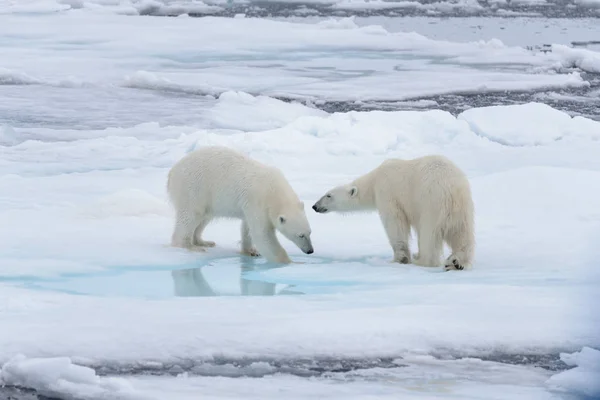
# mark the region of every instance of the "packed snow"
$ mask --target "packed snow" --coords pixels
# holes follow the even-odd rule
[[[583,398],[588,398],[592,399],[600,397],[600,382],[598,378],[600,375],[600,351],[586,347],[585,346],[581,351],[571,354],[561,354],[561,359],[570,366],[575,368],[562,372],[551,377],[547,382],[548,385],[561,392],[572,393]]]
[[[600,190],[600,123],[572,117],[539,104],[471,110],[456,118],[445,112],[377,112],[319,115],[299,105],[273,101],[268,109],[293,121],[269,120],[263,101],[232,93],[215,107],[216,124],[229,106],[236,125],[259,126],[267,121],[281,127],[259,131],[230,131],[226,134],[149,126],[146,137],[138,126],[130,128],[130,136],[114,128],[104,137],[93,131],[83,132],[81,140],[47,130],[42,137],[3,148],[1,187],[2,217],[2,325],[0,336],[7,379],[16,379],[11,357],[80,357],[90,366],[148,361],[171,364],[182,359],[336,357],[400,357],[411,354],[557,353],[578,351],[584,346],[598,346],[599,315],[585,305],[595,297],[600,277],[593,262],[600,255],[594,244],[600,236],[600,211],[596,200]],[[205,144],[227,145],[282,168],[304,201],[310,205],[329,187],[349,180],[390,156],[411,157],[433,152],[447,154],[471,176],[477,212],[477,259],[474,270],[457,273],[390,264],[391,253],[378,219],[375,215],[323,216],[309,213],[316,253],[312,258],[283,242],[293,258],[307,263],[275,268],[237,255],[239,230],[236,222],[220,222],[209,226],[205,235],[219,244],[204,255],[168,248],[173,216],[164,192],[167,168],[188,151]],[[554,121],[545,136],[524,130],[518,143],[513,125],[505,125],[505,139],[495,122],[504,113],[517,116],[524,127],[534,127],[537,120]],[[267,297],[240,297],[241,279],[261,283]],[[286,286],[303,295],[277,297],[275,285]],[[209,308],[190,295],[200,296],[207,291],[227,297],[208,297]],[[95,390],[112,386],[94,377]],[[54,390],[48,383],[35,381],[32,387]],[[136,384],[142,389],[156,384],[143,379]],[[244,113],[236,114],[233,99]],[[254,103],[257,113],[247,112]]]
[[[24,386],[50,396],[135,399],[235,398],[330,398],[397,397],[550,399],[565,394],[600,395],[594,375],[599,372],[600,315],[597,311],[600,248],[600,122],[572,116],[541,103],[472,108],[456,116],[441,110],[405,111],[326,112],[315,107],[322,101],[406,100],[431,94],[588,86],[580,73],[597,71],[597,53],[556,46],[558,52],[536,53],[495,40],[463,43],[437,41],[412,32],[390,32],[379,26],[359,26],[350,18],[309,24],[241,18],[174,18],[142,17],[121,12],[127,2],[29,1],[1,8],[0,116],[0,384]],[[282,243],[297,264],[277,266],[239,255],[239,222],[217,220],[206,229],[205,237],[218,245],[202,254],[169,247],[174,215],[165,191],[168,169],[188,152],[206,145],[225,145],[282,170],[307,207],[315,253],[309,257],[282,238]],[[328,188],[349,181],[391,157],[410,158],[436,153],[448,156],[469,175],[476,208],[476,259],[473,270],[453,272],[391,263],[391,250],[377,214],[318,215],[309,208]],[[276,364],[312,360],[370,360],[387,359],[390,365],[329,372],[309,377],[290,374]],[[529,365],[511,365],[494,360],[494,356],[557,356],[571,369],[556,372]],[[162,372],[163,376],[127,375],[137,367]]]
[[[4,49],[2,80],[75,88],[91,85],[96,89],[115,86],[180,93],[213,95],[230,90],[294,98],[315,98],[330,100],[399,100],[444,93],[516,90],[536,90],[565,87],[583,87],[589,84],[580,77],[579,70],[596,71],[599,63],[594,53],[537,53],[518,47],[507,46],[498,40],[463,43],[435,41],[413,32],[389,32],[378,26],[358,26],[351,18],[335,23],[296,24],[247,18],[229,19],[206,17],[200,22],[194,18],[164,18],[158,32],[152,19],[96,13],[84,9],[45,16],[46,24],[35,24],[35,15],[13,15],[3,22],[2,33],[11,39]],[[41,54],[51,54],[44,64],[33,61]],[[556,74],[555,70],[576,67],[570,74]],[[25,36],[21,31],[24,25],[29,27]],[[196,39],[211,36],[210,41]],[[274,68],[279,65],[290,65],[286,68]],[[27,48],[18,44],[27,41]]]
[[[492,0],[488,1],[462,0],[429,1],[423,0],[219,0],[46,0],[2,0],[0,13],[47,13],[71,10],[91,10],[104,13],[116,13],[122,15],[184,16],[191,15],[222,15],[232,11],[256,13],[265,16],[274,11],[280,11],[283,5],[288,7],[285,13],[301,16],[318,14],[329,11],[350,13],[355,12],[373,13],[387,10],[396,11],[419,12],[426,15],[477,15],[482,14],[503,16],[524,15],[539,15],[543,9],[562,8],[567,7],[593,15],[598,6],[598,0],[571,0],[558,3],[545,0]]]
[[[365,398],[396,399],[400,396],[405,399],[442,398],[481,398],[482,391],[487,399],[525,398],[537,400],[557,398],[543,388],[551,373],[538,369],[508,365],[468,358],[458,361],[439,360],[429,356],[412,356],[394,361],[395,366],[390,368],[373,368],[361,371],[331,373],[324,377],[308,379],[295,376],[273,374],[270,366],[263,363],[255,363],[246,368],[246,377],[229,376],[224,372],[238,369],[223,365],[220,377],[198,376],[182,373],[176,378],[137,376],[127,380],[113,377],[99,377],[92,369],[72,364],[67,358],[31,359],[19,355],[7,363],[0,374],[6,382],[35,388],[45,395],[71,395],[83,399],[96,398],[141,399],[150,400],[166,398],[178,400],[197,398],[199,393],[206,399],[278,399],[282,398],[303,399],[314,396],[331,399],[356,399]]]

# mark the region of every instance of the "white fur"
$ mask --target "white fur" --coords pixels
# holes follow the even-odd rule
[[[311,230],[304,210],[304,206],[281,172],[276,168],[265,165],[227,148],[215,146],[202,148],[188,154],[173,166],[169,173],[167,188],[172,203],[176,211],[176,221],[172,239],[173,246],[202,251],[204,247],[216,245],[212,242],[203,240],[202,233],[211,219],[219,217],[241,219],[242,253],[254,256],[261,254],[271,262],[290,263],[290,258],[276,237],[276,229],[293,242],[304,252],[309,254],[314,252],[310,238]]]
[[[394,261],[402,263],[411,263],[409,244],[411,227],[415,229],[418,239],[419,253],[414,255],[414,263],[423,266],[439,266],[445,241],[453,252],[445,262],[446,269],[463,269],[471,266],[475,248],[474,227],[474,209],[469,182],[464,173],[453,163],[443,156],[432,155],[411,160],[391,159],[385,161],[378,167],[349,184],[336,187],[325,194],[312,208],[318,212],[344,212],[377,210],[394,253]]]

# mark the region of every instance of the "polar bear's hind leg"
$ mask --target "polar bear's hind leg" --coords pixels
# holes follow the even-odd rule
[[[194,245],[202,247],[213,247],[216,245],[214,241],[206,241],[202,239],[202,235],[204,230],[211,220],[212,219],[210,215],[197,213],[196,216],[196,220],[198,224],[195,229],[194,236]]]
[[[195,213],[178,210],[176,214],[176,220],[174,229],[171,240],[171,245],[175,247],[185,248],[190,250],[199,251],[203,251],[202,247],[196,245],[194,236],[196,229],[199,225],[200,221]]]
[[[445,270],[461,270],[470,268],[471,266],[474,250],[474,244],[473,246],[474,238],[472,232],[464,227],[460,228],[451,228],[446,236],[446,241],[451,249],[452,252],[446,260],[445,265]]]
[[[419,251],[414,258],[414,264],[417,265],[427,267],[438,267],[440,264],[440,260],[443,253],[443,237],[441,227],[437,225],[435,219],[430,217],[425,217],[420,221],[420,225],[417,230],[418,242]]]
[[[444,237],[445,241],[451,249],[451,255],[446,259],[445,266],[445,270],[461,270],[470,268],[473,260],[475,248],[474,215],[474,209],[469,188],[466,184],[458,187],[453,197],[454,206],[450,218],[447,219]]]

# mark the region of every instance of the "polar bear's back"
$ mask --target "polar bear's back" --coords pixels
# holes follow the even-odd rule
[[[213,146],[202,148],[189,153],[173,166],[169,173],[167,187],[170,199],[176,207],[199,207],[203,209],[209,209],[215,216],[232,217],[240,217],[241,210],[247,202],[265,192],[264,183],[279,178],[279,171],[225,147]]]
[[[437,214],[442,218],[446,218],[455,211],[462,212],[463,207],[472,207],[470,186],[467,178],[463,171],[456,166],[450,159],[440,155],[430,155],[409,160],[391,159],[384,161],[376,171],[375,178],[378,182],[376,186],[385,190],[394,190],[393,197],[397,199],[414,219],[419,219],[422,212]]]
[[[440,155],[429,155],[409,160],[399,159],[390,159],[386,160],[376,169],[378,176],[385,176],[387,179],[400,181],[396,183],[408,184],[415,188],[424,187],[436,181],[463,180],[467,177],[452,161],[445,157]]]

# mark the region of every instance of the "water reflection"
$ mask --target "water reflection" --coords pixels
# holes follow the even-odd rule
[[[245,277],[247,273],[268,269],[248,263],[242,263],[242,265],[211,265],[188,269],[175,270],[171,271],[175,296],[184,297],[240,296],[262,296],[295,295],[304,293],[294,289],[295,285],[278,284]]]
[[[263,260],[246,260],[237,256],[223,259],[200,260],[195,268],[175,269],[149,267],[145,268],[118,268],[87,274],[74,274],[45,279],[45,278],[14,280],[13,284],[31,289],[57,291],[70,294],[109,297],[169,298],[174,296],[185,297],[234,296],[273,296],[306,294],[292,285],[263,281],[260,272],[283,267],[267,263]]]

